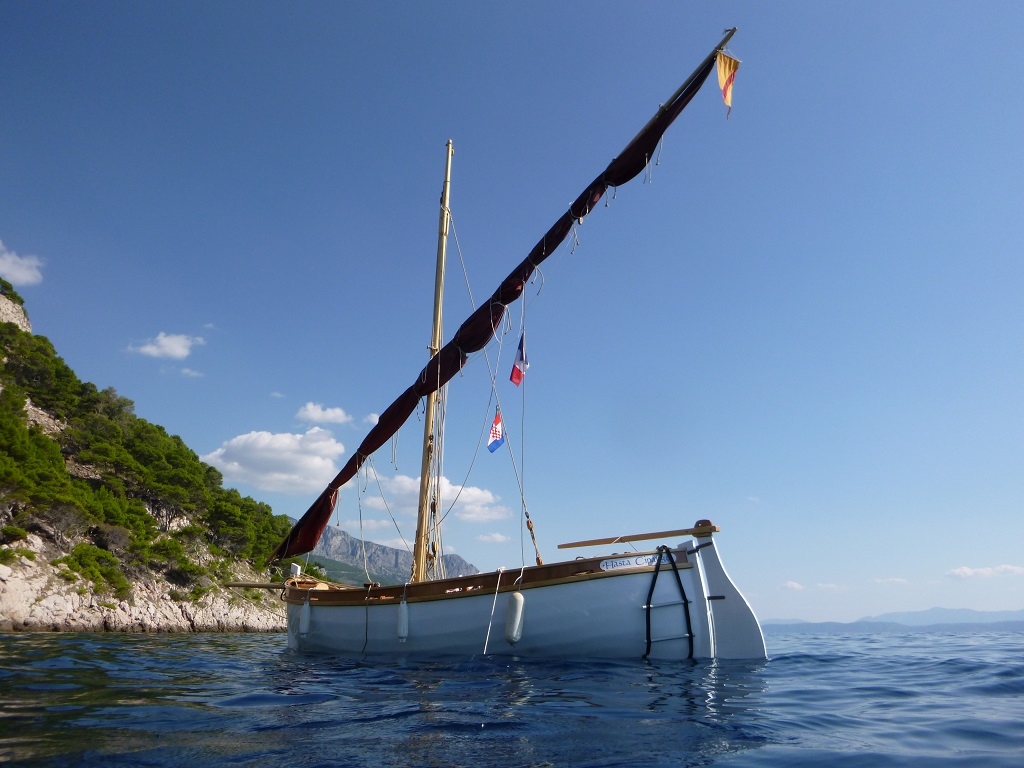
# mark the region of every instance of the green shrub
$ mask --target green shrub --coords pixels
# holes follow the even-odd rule
[[[55,566],[63,562],[71,570],[93,583],[95,594],[103,594],[110,590],[120,599],[127,597],[130,592],[131,586],[119,567],[119,560],[109,552],[93,545],[84,543],[76,545],[71,554],[54,561]]]
[[[214,587],[204,587],[197,585],[190,590],[189,597],[191,602],[197,603],[207,594],[213,591]]]
[[[181,543],[177,539],[168,537],[162,537],[150,545],[149,550],[153,559],[158,559],[166,564],[171,565],[188,561]]]
[[[0,531],[0,539],[5,543],[9,543],[26,539],[28,535],[28,532],[22,528],[12,525],[5,525]]]
[[[4,296],[19,306],[23,306],[24,302],[23,298],[19,295],[12,284],[3,278],[0,278],[0,295]]]

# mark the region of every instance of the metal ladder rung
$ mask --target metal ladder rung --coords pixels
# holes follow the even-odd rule
[[[686,604],[690,601],[679,600],[677,601],[667,602],[658,604],[644,605],[642,607],[644,610],[656,608],[669,607],[677,606]]]
[[[659,638],[652,638],[651,641],[652,643],[657,642],[661,642],[666,641],[687,639],[693,636],[689,633],[685,633],[680,635],[661,637]]]

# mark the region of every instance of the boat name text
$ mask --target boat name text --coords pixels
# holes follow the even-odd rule
[[[610,559],[601,561],[599,565],[600,569],[604,571],[608,571],[625,568],[629,568],[646,567],[655,565],[659,556],[658,554],[647,554],[635,556]],[[670,562],[667,556],[662,555],[661,565],[666,565]]]

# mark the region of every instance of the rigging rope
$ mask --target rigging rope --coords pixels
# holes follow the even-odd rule
[[[428,578],[446,578],[446,570],[443,560],[443,545],[442,532],[437,513],[442,504],[442,491],[444,444],[447,398],[447,386],[439,388],[435,415],[433,439],[434,447],[430,459],[430,475],[433,479],[428,497],[429,521],[427,536],[429,544],[427,570]]]
[[[372,471],[376,483],[383,503],[403,543],[407,550],[411,553],[411,548],[405,538],[387,502],[379,477],[376,472],[372,457],[367,458],[368,471]],[[361,507],[360,509],[360,520],[361,518]]]
[[[518,387],[521,391],[521,423],[520,427],[521,473],[522,479],[521,488],[525,487],[526,428],[526,382],[524,378]],[[521,493],[521,505],[522,515],[526,522],[526,527],[529,532],[535,551],[536,565],[542,565],[543,561],[540,554],[533,523],[528,510],[525,499],[525,494]],[[521,339],[525,350],[526,301],[522,301],[521,305],[520,328]],[[522,563],[525,563],[525,544],[521,524],[520,529]]]
[[[362,495],[359,491],[358,472],[356,479],[357,499],[357,505],[359,524],[359,534],[362,557],[363,557],[364,573],[368,583],[372,581],[368,571],[368,566],[366,550],[366,542],[363,527]],[[340,514],[339,516],[339,527],[340,525]]]
[[[488,624],[483,650],[483,654],[486,655],[490,636],[491,628],[493,621],[497,598],[499,591],[501,576],[505,569],[500,566],[497,570],[496,586],[492,606],[490,617]]]
[[[500,336],[496,336],[498,351],[495,367],[491,365],[488,347],[482,349],[486,364],[491,387],[491,395],[484,416],[484,423],[470,467],[474,464],[479,451],[483,436],[489,430],[491,405],[495,403],[500,411],[501,408],[496,379],[497,364],[500,360],[505,337],[511,330],[511,318],[507,313],[504,319],[506,328]],[[526,505],[524,483],[516,463],[515,457],[510,440],[506,439],[506,444],[509,454],[520,497],[522,510],[535,552],[535,560],[538,565],[544,564],[540,554],[533,523]],[[453,218],[449,214],[449,220],[470,300],[474,310],[476,309],[468,276],[468,272]],[[524,298],[521,313],[521,329],[525,324],[525,311],[527,303]],[[461,492],[462,488],[445,513],[442,520],[450,513]],[[541,286],[537,291],[538,296],[544,283],[542,274],[540,274]],[[538,268],[530,282],[536,284]],[[522,558],[525,563],[525,551],[522,551]],[[573,237],[578,245],[578,238]]]

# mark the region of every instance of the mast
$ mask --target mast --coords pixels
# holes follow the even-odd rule
[[[435,440],[435,416],[443,387],[438,387],[426,397],[424,424],[424,434],[416,533],[413,552],[413,566],[410,581],[414,583],[426,580],[428,552],[435,509],[431,509],[432,466],[435,460],[435,452],[440,449]],[[429,349],[431,359],[440,351],[442,340],[442,310],[446,254],[450,215],[449,210],[450,175],[454,144],[449,140],[446,146],[446,162],[445,175],[440,204],[438,240],[435,279],[434,306],[431,342]]]

